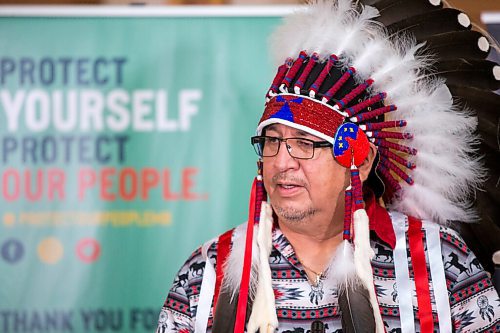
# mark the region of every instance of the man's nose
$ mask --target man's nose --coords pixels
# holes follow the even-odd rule
[[[278,169],[282,171],[288,169],[294,168],[298,166],[298,161],[290,155],[290,152],[292,148],[287,142],[282,142],[279,144],[283,144],[275,158],[275,163]]]

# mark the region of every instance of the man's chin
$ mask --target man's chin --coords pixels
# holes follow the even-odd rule
[[[302,206],[309,201],[309,197],[307,195],[305,191],[294,191],[294,193],[289,193],[285,194],[279,191],[280,190],[276,190],[269,194],[271,202],[276,203],[276,205],[286,208],[288,207],[298,209],[296,208]]]
[[[311,207],[304,208],[302,209],[295,206],[287,206],[273,205],[273,209],[280,220],[285,220],[294,223],[305,221],[316,213],[315,209]]]

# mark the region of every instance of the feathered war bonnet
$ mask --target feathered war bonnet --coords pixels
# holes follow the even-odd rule
[[[376,298],[370,261],[373,255],[369,240],[369,221],[364,208],[362,187],[357,168],[367,156],[370,141],[377,147],[377,162],[373,168],[369,183],[375,192],[383,192],[388,207],[414,217],[444,224],[454,221],[469,221],[476,217],[467,199],[481,182],[484,172],[474,150],[477,119],[472,116],[467,104],[476,91],[499,103],[492,91],[500,88],[500,67],[485,59],[489,51],[489,42],[479,33],[471,30],[469,18],[458,10],[443,7],[440,0],[395,0],[333,1],[319,0],[312,3],[305,9],[287,17],[271,38],[274,57],[279,67],[266,97],[265,109],[257,128],[257,135],[261,135],[267,125],[278,123],[305,131],[331,143],[336,161],[351,171],[351,182],[345,193],[344,240],[334,257],[343,262],[334,266],[347,268],[338,272],[331,271],[340,287],[339,304],[351,290],[361,290],[372,310],[374,332],[385,332]],[[246,236],[242,274],[229,271],[225,277],[226,285],[238,294],[234,332],[243,332],[248,318],[247,332],[272,332],[278,326],[268,260],[271,246],[272,211],[267,200],[260,173],[253,184]],[[254,303],[247,319],[248,299]],[[259,223],[258,232],[252,228]]]

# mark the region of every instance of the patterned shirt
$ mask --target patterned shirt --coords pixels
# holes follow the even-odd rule
[[[276,332],[289,333],[303,333],[310,332],[312,322],[319,319],[325,324],[326,332],[342,332],[336,285],[328,285],[327,279],[320,281],[317,285],[311,284],[290,243],[280,230],[275,228],[272,235],[273,247],[269,260],[279,326]],[[454,332],[500,332],[500,299],[489,278],[474,255],[455,231],[439,225],[439,235],[446,283],[451,311],[451,324]],[[200,247],[190,257],[180,270],[168,295],[160,314],[157,332],[194,332],[194,324],[205,264]],[[372,233],[371,245],[375,253],[372,263],[374,281],[383,321],[388,333],[401,332],[401,323],[394,254],[393,248]],[[418,302],[414,286],[411,293],[415,332],[420,332],[418,313]],[[210,241],[207,256],[215,268],[217,258],[217,239]],[[431,301],[435,332],[440,332],[435,299],[430,282],[431,292]],[[415,287],[412,263],[407,247],[408,274]],[[208,322],[207,332],[211,332],[213,320],[211,310]],[[426,248],[427,269],[429,270],[428,252]],[[408,220],[405,227],[408,231]]]

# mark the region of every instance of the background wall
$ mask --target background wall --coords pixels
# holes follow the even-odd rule
[[[263,97],[274,72],[265,51],[267,37],[285,10],[265,9],[260,17],[247,17],[245,9],[232,17],[193,14],[168,15],[169,6],[155,7],[146,6],[113,8],[122,14],[115,18],[106,6],[93,6],[94,15],[80,17],[89,7],[75,7],[62,16],[27,15],[0,17],[0,175],[2,199],[0,205],[0,332],[114,332],[150,332],[176,271],[194,249],[208,239],[246,219],[249,186],[255,171],[255,156],[249,142],[263,105]],[[465,229],[479,254],[488,254],[498,246],[498,229],[493,219],[486,227]],[[456,6],[465,8],[476,21],[483,9],[500,9],[500,2],[489,1],[452,1]],[[22,1],[13,3],[83,3],[78,1]],[[85,1],[86,4],[104,4],[112,1]],[[490,258],[483,256],[482,261],[491,263]],[[241,0],[232,3],[251,3]]]
[[[266,58],[266,39],[278,17],[234,17],[235,13],[222,10],[228,17],[193,9],[181,14],[155,10],[153,14],[141,9],[114,17],[113,11],[84,17],[81,10],[68,8],[60,15],[0,17],[0,252],[0,332],[152,332],[156,326],[158,314],[178,269],[194,250],[204,242],[246,220],[250,186],[256,170],[256,157],[250,142],[263,106],[265,93],[274,71]]]

